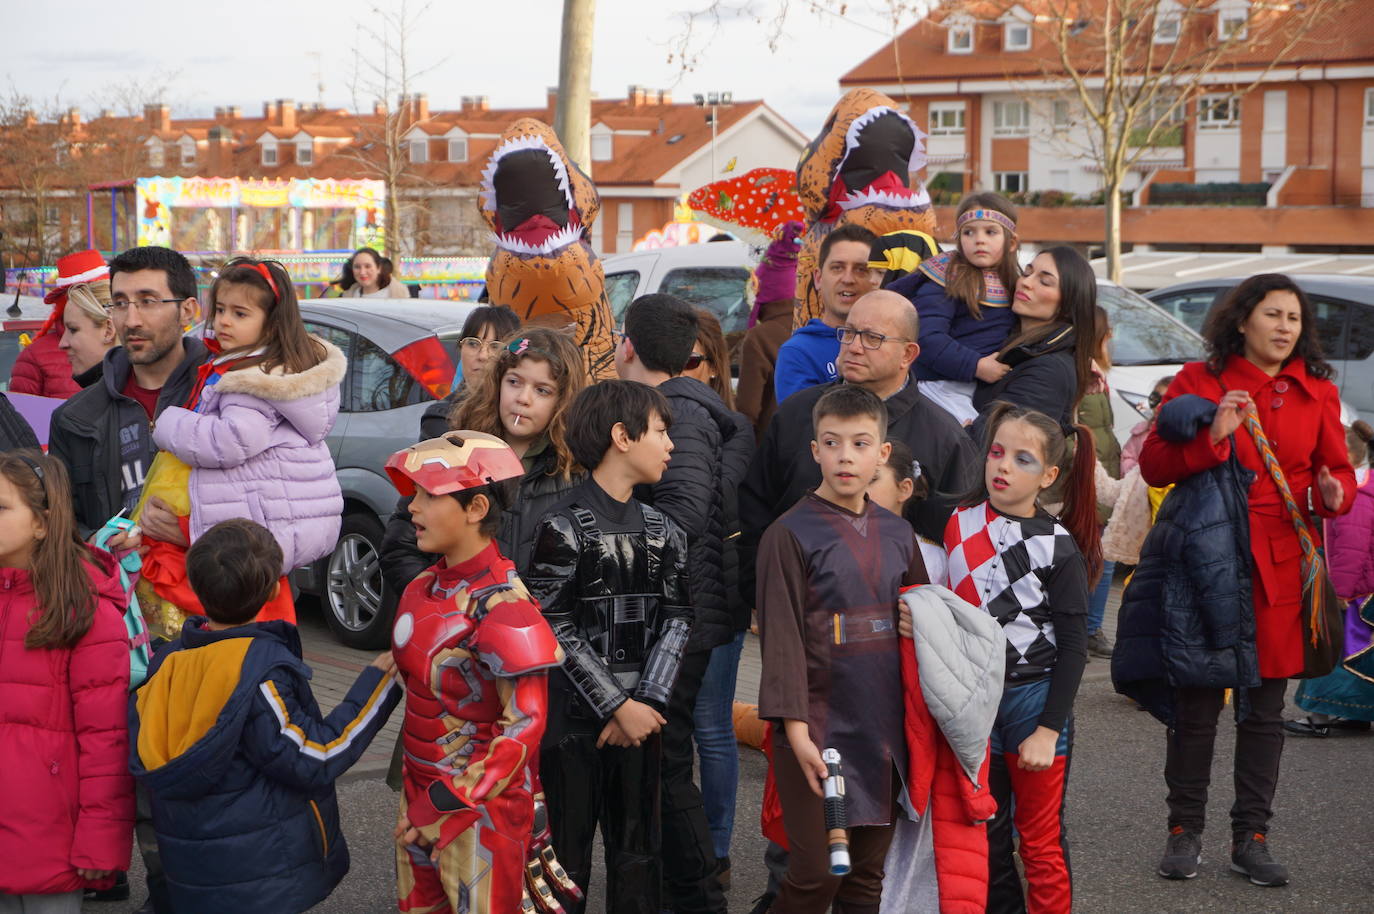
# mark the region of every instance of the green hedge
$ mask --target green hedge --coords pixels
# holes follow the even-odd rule
[[[1149,205],[1215,205],[1266,206],[1267,195],[1271,185],[1266,182],[1173,183],[1161,182],[1149,186]]]

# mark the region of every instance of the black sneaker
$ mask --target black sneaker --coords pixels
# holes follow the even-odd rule
[[[1274,887],[1286,885],[1289,881],[1289,876],[1285,867],[1273,860],[1267,845],[1266,835],[1259,833],[1255,833],[1233,842],[1231,869],[1248,877],[1251,883],[1259,886]]]
[[[1165,852],[1160,862],[1158,874],[1164,878],[1176,880],[1190,879],[1196,877],[1201,859],[1201,834],[1187,829],[1179,824],[1170,829]]]
[[[774,892],[764,891],[755,901],[754,905],[751,909],[750,914],[766,914],[770,911],[773,902],[776,896]]]
[[[1088,636],[1086,647],[1087,652],[1090,656],[1105,659],[1111,659],[1113,652],[1113,644],[1100,628]]]

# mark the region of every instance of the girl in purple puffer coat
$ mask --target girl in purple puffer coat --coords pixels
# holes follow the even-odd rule
[[[224,267],[211,290],[212,328],[221,354],[204,366],[185,408],[167,407],[159,416],[153,433],[156,444],[189,465],[190,514],[183,522],[191,543],[216,522],[236,517],[248,518],[268,528],[284,552],[283,574],[322,557],[332,549],[339,534],[343,501],[326,438],[337,416],[346,360],[340,349],[306,332],[289,276],[278,262],[238,258]]]
[[[1350,513],[1326,521],[1327,558],[1331,581],[1339,597],[1347,601],[1345,636],[1345,660],[1326,676],[1301,682],[1294,701],[1308,716],[1284,723],[1291,735],[1325,737],[1336,731],[1369,731],[1374,717],[1374,686],[1367,677],[1374,672],[1374,629],[1365,620],[1374,617],[1374,608],[1368,605],[1374,596],[1374,479],[1370,474],[1370,447],[1374,432],[1368,423],[1357,421],[1347,429],[1347,443],[1358,486]]]

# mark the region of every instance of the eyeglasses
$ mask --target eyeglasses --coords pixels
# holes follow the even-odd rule
[[[143,313],[155,310],[158,305],[165,303],[180,303],[185,300],[177,298],[161,299],[150,296],[145,296],[133,301],[121,298],[114,299],[106,309],[109,314],[121,315],[127,312],[131,307]]]
[[[503,343],[499,340],[495,340],[485,341],[475,337],[466,337],[459,341],[462,347],[470,352],[475,353],[485,348],[488,354],[494,356],[500,353],[503,348]]]
[[[697,352],[693,352],[685,362],[683,370],[690,371],[699,367],[707,358],[704,353]]]
[[[870,350],[877,350],[886,342],[899,342],[903,343],[914,342],[910,339],[885,335],[871,330],[860,330],[851,327],[843,326],[836,329],[836,337],[842,345],[847,345],[853,341],[856,336],[861,340],[863,348]]]

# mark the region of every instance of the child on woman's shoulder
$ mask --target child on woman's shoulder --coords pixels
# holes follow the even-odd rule
[[[84,888],[106,888],[129,865],[134,817],[134,790],[127,770],[129,737],[126,713],[130,673],[130,648],[117,565],[107,553],[84,545],[77,533],[66,466],[34,449],[0,454],[0,673],[0,846],[0,910],[78,914]]]
[[[903,587],[928,581],[910,525],[868,498],[865,491],[891,450],[885,441],[887,417],[883,401],[862,387],[841,385],[823,394],[814,407],[812,452],[821,469],[822,483],[768,528],[761,541],[758,556],[758,598],[763,664],[758,715],[774,724],[773,770],[791,855],[773,909],[791,912],[824,912],[835,899],[857,909],[876,909],[882,892],[883,864],[891,838],[896,804],[895,772],[906,772],[902,683],[896,626],[898,597]],[[840,753],[845,773],[852,870],[846,877],[830,875],[821,784],[827,775],[820,751],[832,748]]]
[[[208,617],[187,619],[181,636],[157,654],[147,682],[130,699],[131,769],[149,791],[154,826],[173,908],[203,914],[281,914],[304,911],[326,898],[350,868],[341,826],[333,782],[360,758],[403,694],[393,679],[396,664],[387,652],[362,671],[342,702],[329,715],[322,715],[310,688],[311,671],[302,659],[301,641],[294,626],[280,620],[253,622],[280,585],[281,549],[267,529],[247,519],[230,519],[207,529],[186,554],[189,581]]]
[[[1007,199],[995,193],[981,192],[968,195],[960,203],[956,215],[957,243],[955,249],[928,259],[914,272],[889,287],[911,299],[920,316],[920,353],[915,366],[924,393],[966,425],[977,417],[971,401],[976,382],[994,383],[1011,369],[995,357],[1012,330],[1015,319],[1011,309],[1011,296],[1021,272],[1017,258],[1016,209]]]
[[[1043,414],[1002,403],[988,415],[983,486],[950,518],[945,535],[950,588],[970,604],[982,607],[1001,623],[1006,639],[1005,687],[992,735],[991,785],[999,811],[988,827],[990,869],[989,910],[1070,911],[1072,888],[1062,815],[1072,743],[1072,707],[1086,662],[1088,581],[1100,572],[1101,556],[1094,486],[1095,462],[1091,432],[1078,425],[1072,447],[1058,423]],[[1067,472],[1062,522],[1038,507],[1038,497]],[[1025,875],[1028,905],[1013,857],[1013,822]]]

